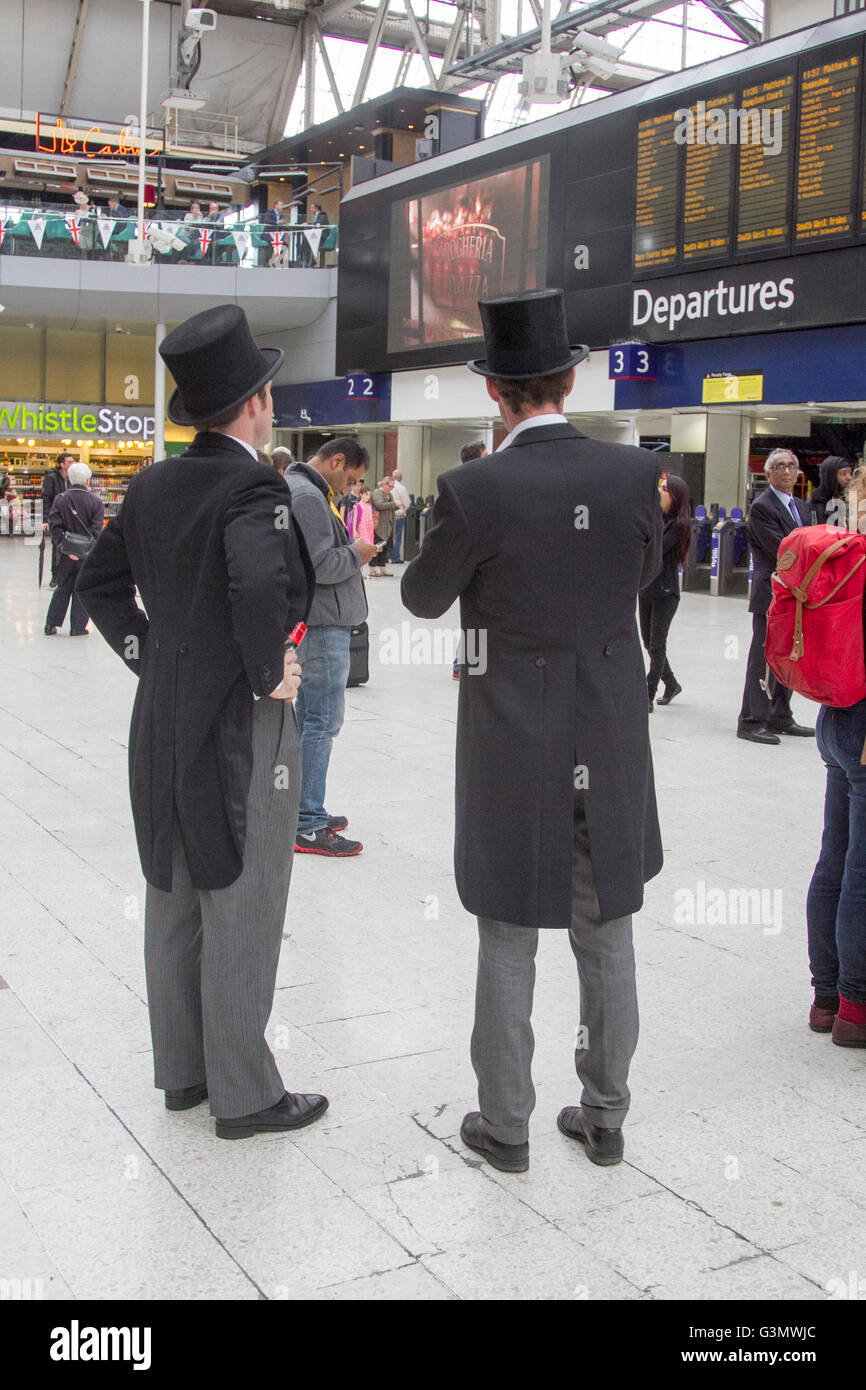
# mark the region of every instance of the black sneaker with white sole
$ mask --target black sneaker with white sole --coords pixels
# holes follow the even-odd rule
[[[363,844],[345,838],[329,827],[324,827],[312,832],[296,832],[295,853],[314,854],[329,857],[349,857],[359,854],[363,848]]]

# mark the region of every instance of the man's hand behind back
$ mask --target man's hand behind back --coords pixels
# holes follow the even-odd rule
[[[284,653],[284,670],[282,682],[269,694],[269,698],[287,701],[294,701],[297,696],[300,686],[302,669],[296,659],[295,648],[291,648]]]

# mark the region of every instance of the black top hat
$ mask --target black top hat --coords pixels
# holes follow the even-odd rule
[[[260,390],[278,371],[284,360],[284,350],[275,348],[260,349],[255,343],[244,311],[238,305],[226,304],[196,314],[168,334],[158,350],[178,385],[168,404],[167,415],[177,425],[191,425],[223,414],[241,405]]]
[[[590,349],[585,345],[569,345],[565,317],[564,294],[560,288],[491,298],[479,301],[487,355],[486,359],[468,362],[469,369],[484,376],[505,379],[516,379],[543,376],[566,370],[588,356]]]

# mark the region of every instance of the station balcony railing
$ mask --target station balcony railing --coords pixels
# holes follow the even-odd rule
[[[228,226],[206,220],[190,221],[163,216],[145,218],[145,237],[151,249],[153,263],[254,267],[319,268],[336,265],[338,245],[337,225],[279,224],[249,221]],[[0,255],[18,255],[114,262],[126,261],[129,242],[137,237],[138,223],[136,215],[117,217],[109,213],[94,215],[0,205]]]

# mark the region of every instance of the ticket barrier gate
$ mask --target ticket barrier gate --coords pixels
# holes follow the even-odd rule
[[[725,519],[720,508],[720,519],[712,529],[709,590],[713,596],[734,596],[747,594],[749,585],[749,557],[741,508],[734,508],[730,519]]]
[[[681,587],[683,591],[709,591],[713,525],[712,519],[703,505],[698,505],[691,521],[691,542],[687,556],[683,566]]]
[[[403,535],[403,559],[408,562],[416,556],[420,547],[420,511],[421,503],[414,500],[414,497],[406,511]]]

